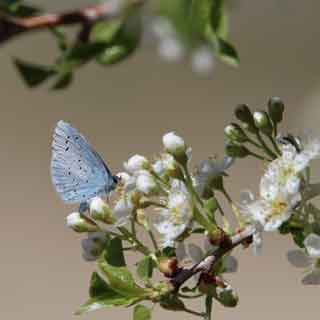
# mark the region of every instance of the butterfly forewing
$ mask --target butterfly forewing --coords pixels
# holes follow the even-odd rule
[[[111,187],[113,180],[110,172],[102,159],[83,136],[78,131],[69,124],[63,121],[59,121],[55,129],[53,136],[52,150],[51,171],[52,180],[58,192],[63,200],[68,203],[77,203],[85,201],[97,195],[103,194]]]

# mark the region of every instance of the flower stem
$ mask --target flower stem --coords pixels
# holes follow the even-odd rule
[[[159,249],[157,242],[153,233],[152,230],[149,229],[148,232],[150,238],[154,247],[155,251],[158,251]]]
[[[256,135],[259,141],[267,154],[273,159],[277,158],[277,156],[268,146],[265,142],[260,133],[258,132],[257,131]]]
[[[127,241],[133,244],[136,244],[136,249],[145,255],[149,255],[150,254],[150,250],[139,240],[137,238],[134,234],[130,232],[127,228],[123,227],[118,227],[119,231],[124,235]]]
[[[275,150],[278,155],[281,155],[281,151],[276,143],[275,139],[270,135],[268,135],[268,137]]]

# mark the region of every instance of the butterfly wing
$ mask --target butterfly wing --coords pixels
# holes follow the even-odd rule
[[[63,121],[59,121],[54,131],[52,147],[51,174],[52,179],[57,191],[65,203],[77,203],[86,201],[95,196],[103,194],[112,189],[114,182],[113,178],[108,168],[100,156],[90,145],[83,135],[82,135],[73,127],[70,124]]]

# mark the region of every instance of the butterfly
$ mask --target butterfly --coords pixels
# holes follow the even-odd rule
[[[80,207],[86,207],[87,202],[94,197],[108,194],[115,188],[119,180],[117,176],[112,175],[112,174],[100,155],[96,152],[82,134],[68,123],[64,121],[60,120],[57,124],[53,134],[51,168],[51,173],[52,181],[58,193],[64,202],[72,204],[75,203],[80,203]]]

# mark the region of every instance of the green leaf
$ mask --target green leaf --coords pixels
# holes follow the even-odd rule
[[[91,277],[90,284],[89,294],[91,298],[93,298],[108,294],[108,293],[112,294],[115,294],[120,295],[110,288],[110,287],[106,282],[106,281],[101,278],[97,272],[93,272]]]
[[[106,47],[106,43],[97,42],[93,42],[95,43],[91,43],[79,44],[74,47],[66,54],[65,59],[66,60],[73,63],[75,65],[85,63],[94,58],[100,54],[104,51]]]
[[[133,297],[142,298],[148,296],[148,290],[140,287],[136,284],[132,275],[129,270],[125,267],[115,267],[107,263],[102,257],[98,261],[98,267],[102,274],[107,278],[108,282],[112,289],[118,293],[127,297]]]
[[[106,296],[100,296],[96,298],[92,298],[82,305],[80,307],[75,313],[76,315],[80,315],[91,311],[95,311],[104,308],[116,306],[129,305],[137,301],[139,299],[132,297],[128,297],[117,295],[119,296],[113,295],[115,296],[104,295]]]
[[[63,51],[67,50],[68,46],[68,44],[67,37],[65,33],[64,28],[60,27],[52,27],[54,28],[49,28],[49,29],[54,37],[56,38],[58,45],[58,46],[62,52]]]
[[[227,37],[228,31],[228,24],[226,11],[225,6],[225,1],[223,0],[213,0],[210,15],[210,20],[212,29],[215,34],[221,38],[225,39]]]
[[[190,27],[191,30],[199,35],[203,35],[210,20],[210,15],[212,4],[212,0],[191,0],[190,3],[190,14],[188,18],[189,19]]]
[[[239,57],[236,50],[235,49],[231,44],[221,38],[219,38],[219,50],[218,54],[221,60],[228,64],[232,66],[238,66],[239,64]]]
[[[58,79],[54,85],[53,85],[52,89],[55,90],[59,90],[67,88],[72,82],[73,78],[73,73],[71,72],[65,72],[67,73],[63,73],[58,76]]]
[[[113,290],[95,271],[92,275],[90,283],[90,289],[89,293],[91,298],[77,310],[75,314],[82,314],[87,312],[94,311],[99,309],[113,306],[126,305],[133,303],[139,299],[132,297],[124,296]]]
[[[151,318],[151,310],[148,308],[142,305],[136,305],[134,309],[133,319],[136,320],[150,320]]]
[[[120,62],[129,56],[132,52],[130,48],[128,48],[124,45],[115,45],[108,48],[101,54],[97,57],[97,62],[102,65],[111,65]]]
[[[93,27],[90,35],[91,39],[95,42],[100,42],[111,43],[111,42],[115,37],[121,28],[122,24],[122,20],[112,20],[108,21],[101,21],[96,23]]]
[[[114,238],[109,240],[107,243],[104,257],[108,263],[112,266],[119,267],[125,266],[126,265],[125,258],[123,252],[122,240],[116,237]]]
[[[14,59],[14,63],[18,71],[27,85],[31,88],[35,87],[41,84],[47,80],[56,73],[55,72],[51,67],[49,67],[35,64],[23,61],[19,59]]]
[[[151,256],[145,256],[137,265],[137,273],[142,280],[146,280],[152,277],[154,266],[155,268],[155,263]]]

